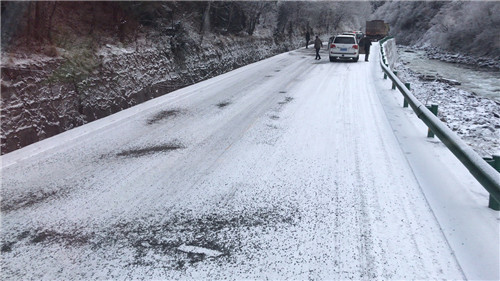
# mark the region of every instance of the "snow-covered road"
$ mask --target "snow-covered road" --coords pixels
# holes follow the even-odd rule
[[[425,159],[448,159],[440,142],[427,142],[422,131],[421,146],[436,147],[428,156],[408,158],[410,146],[404,139],[417,142],[413,137],[396,130],[393,109],[389,103],[395,99],[379,97],[389,92],[390,84],[382,79],[376,55],[371,61],[329,63],[326,52],[320,61],[314,60],[313,49],[300,49],[261,61],[161,97],[6,155],[2,156],[2,226],[2,280],[38,279],[267,279],[431,279],[498,278],[498,268],[482,264],[472,265],[457,255],[456,242],[446,232],[454,223],[441,224],[446,211],[436,211],[435,197],[425,193]],[[488,233],[479,235],[487,245],[498,248],[498,215],[485,207],[485,193],[478,188],[477,202],[472,204],[482,223],[486,220]],[[467,174],[454,177],[445,184],[455,184],[465,179],[467,184],[478,186]],[[483,257],[498,263],[498,252],[494,248]],[[401,109],[401,118],[412,118]],[[468,248],[458,251],[467,256]]]

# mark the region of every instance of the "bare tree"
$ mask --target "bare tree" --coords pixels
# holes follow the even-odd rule
[[[199,32],[203,35],[204,32],[210,30],[210,12],[212,1],[208,1],[204,10],[202,18],[202,23],[200,31],[202,32]]]
[[[260,16],[261,18],[262,13],[271,8],[271,7],[275,4],[271,2],[262,1],[258,2],[253,2],[245,3],[244,9],[246,13],[247,17],[246,27],[246,31],[249,35],[253,35],[253,33],[255,30],[256,26],[259,22]]]

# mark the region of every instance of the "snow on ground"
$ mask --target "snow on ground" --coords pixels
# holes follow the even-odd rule
[[[438,116],[451,129],[456,132],[458,136],[474,149],[477,153],[483,157],[490,157],[494,154],[500,153],[500,99],[490,98],[472,93],[466,90],[460,89],[446,82],[438,81],[434,78],[429,81],[422,81],[422,73],[418,73],[410,68],[412,64],[405,61],[401,61],[397,65],[398,75],[402,81],[411,83],[412,92],[424,105],[438,104],[439,108]],[[498,86],[498,82],[486,81],[485,89],[491,88],[492,91],[498,91],[494,88]],[[413,51],[406,48],[399,48],[398,52]],[[436,69],[433,75],[436,76],[438,69]]]
[[[497,58],[472,56],[461,53],[456,53],[445,52],[441,49],[428,47],[419,47],[415,49],[421,50],[425,50],[429,58],[436,59],[442,61],[453,63],[458,63],[468,65],[472,67],[488,68],[496,71],[500,70],[500,60]]]
[[[3,53],[1,57],[1,62],[2,66],[12,67],[17,68],[22,68],[27,66],[31,66],[33,68],[41,68],[45,63],[56,60],[56,58],[40,55],[33,54],[28,57],[24,55],[15,53]]]
[[[379,89],[387,89],[380,92],[379,96],[385,112],[395,135],[411,167],[442,230],[468,278],[475,280],[498,279],[500,262],[498,249],[499,225],[499,212],[484,208],[490,198],[488,192],[472,177],[468,171],[445,146],[438,139],[432,138],[422,141],[427,132],[427,127],[415,114],[411,108],[402,108],[403,98],[399,91],[391,90],[391,82],[379,79],[376,84]],[[493,246],[489,245],[484,241],[493,241]],[[374,73],[378,72],[374,68]]]
[[[485,193],[473,178],[462,170],[438,141],[430,142],[418,132],[398,129],[397,121],[413,124],[414,116],[399,108],[379,70],[376,55],[370,61],[329,63],[325,53],[322,61],[315,61],[313,49],[302,49],[273,57],[174,92],[2,156],[2,264],[1,277],[6,280],[33,279],[335,279],[498,279],[498,215],[485,207]],[[446,176],[427,175],[422,169],[437,160],[445,162],[440,171]],[[437,190],[449,191],[445,203]],[[456,213],[443,209],[451,205]],[[416,154],[407,148],[420,148]]]

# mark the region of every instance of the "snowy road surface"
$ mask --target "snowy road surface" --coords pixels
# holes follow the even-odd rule
[[[448,159],[439,141],[428,141],[420,131],[415,138],[395,129],[397,119],[391,113],[390,98],[379,96],[393,93],[379,70],[376,56],[370,61],[329,63],[326,53],[321,61],[314,61],[313,49],[302,49],[276,56],[172,93],[9,154],[2,157],[2,264],[1,275],[3,280],[138,279],[429,279],[498,278],[498,215],[485,207],[487,196],[467,174],[447,176],[446,166],[441,174],[453,188],[461,188],[461,180],[479,191],[455,191],[465,197],[473,193],[477,198],[464,207],[452,199],[435,203],[438,197],[426,192],[425,168],[432,167],[432,159]],[[468,246],[471,230],[454,238],[450,231],[462,232],[468,226],[454,216],[447,218],[446,203],[470,215],[465,219],[486,224],[474,247]],[[409,148],[432,147],[431,155],[411,158]],[[399,106],[400,119],[412,118]],[[478,253],[475,246],[481,243],[487,246]],[[405,145],[405,138],[411,139],[415,145]],[[489,260],[490,264],[480,264],[481,259]]]

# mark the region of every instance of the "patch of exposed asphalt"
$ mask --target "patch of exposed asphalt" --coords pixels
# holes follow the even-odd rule
[[[283,105],[291,102],[293,99],[292,97],[286,97],[284,101],[278,102],[279,105]]]
[[[59,232],[50,230],[37,230],[31,237],[31,244],[46,243],[63,243],[68,246],[77,246],[87,244],[90,238],[90,235],[85,235],[77,233],[79,232],[63,233]]]
[[[55,197],[59,197],[64,195],[68,193],[68,189],[64,188],[55,188],[55,189],[44,191],[46,190],[41,190],[24,193],[20,197],[16,198],[7,198],[3,197],[0,208],[1,212],[5,213],[33,206],[51,199]]]
[[[37,244],[60,244],[66,247],[71,247],[82,246],[88,244],[93,234],[83,234],[77,231],[65,232],[60,232],[51,230],[41,229],[40,228],[35,230],[27,230],[22,232],[14,239],[10,241],[2,241],[1,252],[6,253],[11,252],[17,243],[25,243],[34,245]]]
[[[231,102],[229,101],[224,101],[222,102],[221,102],[215,105],[217,106],[217,107],[222,109],[231,104]]]
[[[12,251],[12,246],[16,243],[14,242],[4,242],[2,246],[0,252],[3,253],[7,253]]]
[[[192,216],[185,212],[179,212],[166,221],[157,221],[145,220],[116,223],[99,232],[84,233],[79,230],[70,230],[63,232],[46,229],[27,230],[22,232],[10,241],[2,241],[1,254],[20,254],[15,252],[16,243],[24,249],[28,246],[58,247],[71,248],[88,247],[95,252],[106,253],[120,251],[132,251],[133,255],[132,261],[128,261],[127,267],[142,266],[160,266],[167,269],[176,270],[184,270],[188,266],[207,260],[223,263],[234,262],[232,255],[241,251],[245,242],[242,237],[248,237],[249,233],[259,233],[296,224],[300,219],[299,210],[272,208],[263,208],[243,213],[232,212],[225,214],[212,213],[197,217]],[[222,253],[216,257],[206,255],[202,253],[192,253],[179,250],[180,245],[186,245],[204,248]],[[252,248],[259,249],[261,245],[252,245]],[[120,259],[121,255],[117,253],[114,258]]]
[[[170,143],[161,145],[151,146],[142,148],[138,148],[134,149],[124,150],[116,154],[116,156],[121,157],[139,157],[152,154],[171,151],[186,148],[182,144],[174,142],[175,143]]]
[[[279,128],[275,125],[267,124],[267,127],[273,129],[277,129]]]
[[[176,117],[177,116],[182,113],[182,110],[180,109],[169,109],[167,110],[163,110],[159,112],[152,117],[147,120],[147,124],[150,125],[156,124],[157,123],[163,120]]]

